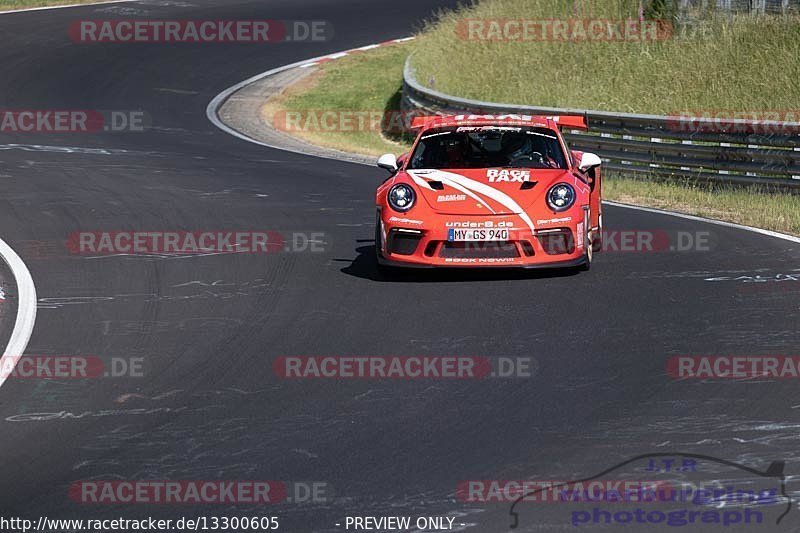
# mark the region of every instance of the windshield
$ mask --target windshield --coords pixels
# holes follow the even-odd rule
[[[531,168],[567,168],[565,156],[555,132],[547,128],[525,127],[475,126],[466,127],[463,126],[430,131],[422,136],[410,160],[409,169],[483,168],[496,167]]]

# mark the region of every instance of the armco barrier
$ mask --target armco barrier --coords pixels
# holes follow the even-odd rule
[[[407,112],[434,114],[455,113],[561,115],[586,115],[590,131],[565,131],[565,137],[571,148],[595,153],[603,159],[607,169],[629,174],[648,176],[690,178],[697,180],[740,185],[764,185],[800,194],[800,122],[751,121],[740,119],[717,121],[700,119],[683,122],[677,117],[556,108],[476,101],[449,95],[423,86],[416,80],[410,56],[405,65],[403,78],[402,109]]]

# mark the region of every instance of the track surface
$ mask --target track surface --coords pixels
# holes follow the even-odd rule
[[[377,277],[372,257],[373,191],[382,171],[253,146],[217,131],[205,118],[205,105],[225,87],[264,70],[305,58],[406,35],[441,2],[290,1],[149,2],[0,16],[0,107],[8,108],[144,109],[157,128],[138,134],[4,136],[0,148],[0,230],[29,266],[39,292],[39,316],[27,352],[145,358],[146,377],[81,381],[8,380],[0,390],[0,507],[4,516],[119,517],[277,514],[285,531],[334,531],[346,515],[462,513],[474,531],[507,531],[508,506],[466,504],[453,500],[456,482],[467,479],[569,479],[595,473],[633,455],[674,449],[708,454],[765,469],[771,460],[787,460],[786,474],[799,473],[797,382],[675,382],[663,374],[667,357],[678,354],[793,354],[798,347],[798,289],[742,291],[743,281],[703,281],[715,277],[798,272],[799,247],[791,243],[737,230],[614,207],[605,208],[607,229],[708,231],[714,245],[710,252],[604,253],[589,274],[413,274],[386,281]],[[88,479],[251,479],[324,480],[334,487],[338,498],[326,504],[253,507],[80,506],[66,498],[70,483]],[[329,43],[285,45],[75,45],[66,38],[67,23],[80,17],[332,20],[337,38]],[[474,382],[282,381],[273,376],[271,361],[281,355],[348,355],[353,354],[532,356],[539,366],[534,378]],[[326,232],[326,253],[209,256],[185,258],[117,257],[94,259],[70,255],[62,245],[68,233],[83,230],[230,229]],[[523,530],[564,529],[566,512],[553,506],[535,518],[527,506],[521,517]],[[110,154],[58,153],[43,148],[7,149],[13,144],[105,148]],[[788,530],[800,521],[796,510],[777,530]],[[62,413],[58,416],[19,416],[33,413]]]

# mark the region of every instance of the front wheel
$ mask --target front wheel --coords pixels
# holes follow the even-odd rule
[[[380,269],[380,261],[382,258],[382,238],[380,225],[380,221],[379,216],[376,221],[375,228],[375,257]]]
[[[393,271],[393,267],[382,264],[383,257],[382,252],[382,246],[383,242],[382,237],[380,215],[376,216],[375,233],[375,250],[376,270],[380,279],[390,278]]]
[[[597,234],[593,236],[591,246],[593,252],[598,252],[602,251],[603,243],[602,232],[601,228],[597,233]]]
[[[590,270],[595,250],[595,244],[589,224],[590,218],[587,210],[587,215],[585,220],[587,231],[584,237],[584,264],[580,268],[581,271],[586,271]]]
[[[578,268],[582,271],[588,271],[590,270],[593,258],[593,252],[592,247],[590,242],[587,242],[586,247],[586,251],[584,255],[584,263]]]

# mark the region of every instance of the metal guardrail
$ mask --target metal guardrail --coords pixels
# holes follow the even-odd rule
[[[720,121],[691,118],[685,123],[679,116],[645,115],[574,109],[565,109],[478,101],[452,96],[423,86],[415,79],[410,56],[405,64],[401,105],[404,112],[432,114],[473,113],[486,114],[586,115],[590,131],[565,131],[564,136],[571,148],[596,153],[604,160],[604,168],[633,175],[688,178],[696,180],[741,185],[762,185],[800,193],[800,122],[782,122],[760,121],[756,124],[751,121],[736,119]]]
[[[713,9],[718,12],[743,13],[766,14],[788,14],[800,10],[800,1],[796,0],[678,0],[678,6],[679,12],[684,12],[692,8],[704,10]]]

